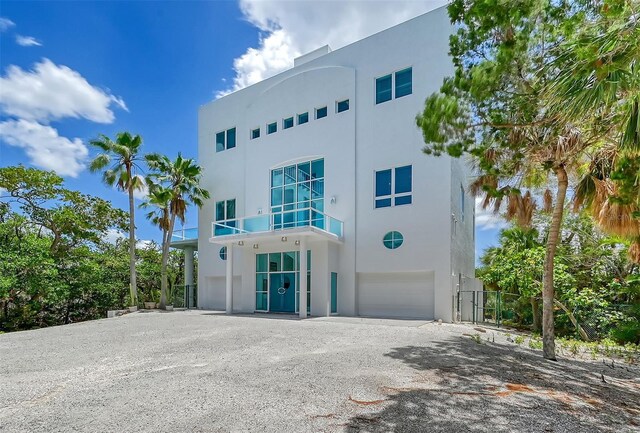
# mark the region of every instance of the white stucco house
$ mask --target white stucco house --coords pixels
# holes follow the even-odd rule
[[[474,278],[474,205],[467,190],[468,176],[462,160],[424,155],[421,132],[415,125],[415,115],[423,110],[424,99],[441,85],[443,78],[454,71],[448,54],[448,38],[452,31],[445,8],[440,8],[335,51],[326,46],[295,59],[293,68],[204,105],[199,112],[199,162],[204,171],[202,185],[212,196],[199,212],[197,246],[199,257],[197,307],[235,312],[286,312],[305,317],[334,315],[414,318],[455,320],[456,293],[466,280]]]

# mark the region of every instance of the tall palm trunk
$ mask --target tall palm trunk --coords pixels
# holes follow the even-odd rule
[[[554,305],[554,278],[553,280],[554,260],[558,243],[563,216],[566,193],[568,186],[568,177],[565,168],[561,165],[555,169],[558,185],[557,197],[553,212],[547,241],[544,265],[543,290],[543,358],[551,360],[556,360],[555,352],[554,329],[554,317],[553,313]]]
[[[175,222],[175,214],[172,214],[170,219],[169,228],[163,236],[162,254],[161,269],[161,288],[160,309],[165,309],[167,304],[167,299],[168,279],[167,274],[168,260],[170,248],[170,242]]]
[[[129,210],[130,214],[129,227],[129,244],[130,266],[130,305],[135,306],[138,304],[137,287],[136,275],[135,236],[134,209],[135,211],[133,192],[133,187],[130,186],[128,191],[129,199]]]

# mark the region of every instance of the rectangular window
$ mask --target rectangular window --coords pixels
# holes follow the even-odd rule
[[[303,113],[299,114],[298,115],[298,125],[304,124],[308,122],[309,120],[309,116],[308,112]]]
[[[349,101],[347,98],[346,100],[338,101],[337,104],[337,110],[336,108],[337,113],[340,113],[349,110]]]
[[[277,122],[274,122],[267,125],[267,134],[272,134],[276,132],[277,132]]]
[[[251,139],[256,139],[260,137],[260,128],[256,128],[251,131]]]
[[[284,119],[283,120],[283,129],[288,129],[293,127],[294,125],[294,121],[293,117],[288,118]]]
[[[271,210],[274,228],[278,229],[305,226],[313,226],[324,230],[324,216],[320,213],[323,209],[324,189],[324,159],[319,159],[312,161],[307,161],[272,170],[271,175]]]
[[[227,139],[227,143],[226,148],[229,149],[236,147],[236,128],[233,128],[226,131]]]
[[[229,199],[216,202],[215,207],[215,217],[216,223],[214,226],[214,235],[222,235],[235,234],[236,220],[236,199]]]
[[[323,118],[327,116],[327,107],[325,106],[326,107],[317,108],[316,110],[316,114],[315,118],[318,119],[319,119]]]
[[[402,70],[395,73],[395,98],[398,98],[412,94],[412,68],[408,68],[403,70]]]
[[[379,104],[388,101],[392,99],[392,75],[390,74],[376,79],[376,104]]]
[[[375,208],[379,208],[404,205],[412,203],[412,165],[383,170],[375,172]]]
[[[337,313],[337,300],[338,294],[337,295],[338,286],[337,288],[338,280],[338,274],[332,271],[331,276],[331,301],[330,312],[333,314]]]
[[[236,127],[230,129],[216,133],[216,152],[219,152],[236,147]]]
[[[464,222],[465,214],[465,193],[464,188],[461,184],[460,188],[461,200],[461,221]]]

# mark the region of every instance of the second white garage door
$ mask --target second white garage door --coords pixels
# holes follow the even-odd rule
[[[406,272],[402,273],[358,273],[358,290],[357,294],[358,312],[360,316],[410,318],[433,319],[434,289],[434,272]]]

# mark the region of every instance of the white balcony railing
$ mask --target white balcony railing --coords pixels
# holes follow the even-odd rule
[[[220,237],[239,234],[250,233],[261,233],[301,227],[313,227],[335,235],[342,239],[344,222],[311,208],[299,209],[270,214],[265,214],[235,219],[230,221],[218,222],[212,222],[212,233],[213,237]]]
[[[198,240],[198,228],[182,228],[180,229],[174,229],[171,239],[172,242],[190,240]]]

